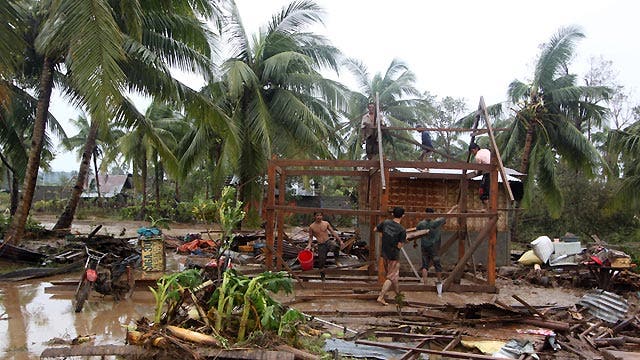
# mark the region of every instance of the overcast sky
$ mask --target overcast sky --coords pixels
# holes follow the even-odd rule
[[[443,1],[399,0],[393,1],[371,0],[316,0],[325,11],[325,26],[314,30],[324,35],[347,56],[362,60],[368,68],[370,74],[383,73],[394,58],[402,59],[416,75],[418,89],[443,97],[448,96],[465,98],[471,110],[476,107],[481,95],[487,104],[505,101],[508,84],[515,79],[526,81],[530,78],[540,44],[546,41],[561,27],[572,25],[580,26],[586,37],[577,44],[577,56],[569,70],[581,76],[587,71],[590,57],[600,57],[612,61],[618,82],[631,92],[633,100],[637,101],[637,88],[640,83],[640,52],[638,45],[640,2],[634,1],[555,0],[521,1],[463,1],[451,0]],[[245,26],[250,34],[266,24],[274,13],[291,2],[284,0],[236,0]],[[77,170],[78,166],[74,156],[61,154],[52,164],[54,170]],[[54,98],[50,109],[61,123],[71,117],[68,109],[59,98]],[[340,79],[348,85],[354,85],[350,74],[340,73]],[[78,132],[68,124],[65,129],[70,136]]]

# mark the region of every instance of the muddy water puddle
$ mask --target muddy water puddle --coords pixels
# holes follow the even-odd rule
[[[110,297],[103,298],[97,294],[93,294],[85,305],[81,313],[74,313],[72,297],[73,291],[54,294],[50,294],[46,289],[53,285],[47,281],[28,281],[16,283],[0,283],[0,334],[5,335],[0,337],[0,359],[37,359],[45,348],[53,346],[68,346],[71,340],[80,336],[90,336],[92,345],[124,344],[125,330],[123,326],[134,322],[143,316],[152,317],[154,303],[150,295],[139,291],[134,292],[133,298],[116,302]],[[57,280],[72,280],[68,276]],[[63,343],[57,345],[50,342]]]

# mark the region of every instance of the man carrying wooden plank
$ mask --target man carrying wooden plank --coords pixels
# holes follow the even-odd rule
[[[384,261],[384,265],[386,272],[386,279],[383,285],[379,296],[376,301],[383,305],[388,305],[384,297],[392,285],[396,295],[400,295],[399,286],[399,272],[400,268],[399,257],[399,253],[406,239],[406,230],[400,223],[405,211],[402,207],[395,207],[393,210],[393,219],[384,221],[376,226],[376,231],[382,233],[381,250],[381,254]]]
[[[427,285],[428,271],[431,263],[433,263],[436,273],[436,284],[441,283],[441,276],[442,268],[439,255],[439,250],[441,242],[441,228],[446,222],[446,217],[437,217],[439,218],[431,219],[427,218],[419,222],[416,227],[416,230],[428,230],[428,233],[424,235],[421,239],[422,268],[421,271],[424,284]],[[426,208],[425,212],[428,214],[432,214],[436,211],[432,208]],[[457,207],[457,204],[446,213],[448,214],[452,213]]]

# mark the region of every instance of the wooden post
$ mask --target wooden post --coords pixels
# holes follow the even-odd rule
[[[282,210],[277,213],[277,238],[278,240],[276,248],[277,255],[276,264],[276,270],[282,270],[284,265],[282,256],[283,254],[283,244],[285,235],[284,228],[284,214]],[[279,194],[278,201],[279,205],[284,206],[286,203],[286,170],[283,169],[279,177]]]
[[[489,239],[487,253],[487,280],[489,285],[495,286],[496,276],[496,255],[497,233],[497,227],[498,215],[497,211],[498,205],[498,175],[494,168],[490,174],[489,208],[489,211],[496,214],[492,221],[493,225],[489,233]],[[491,164],[495,165],[497,157],[495,153],[492,154]]]
[[[500,152],[496,143],[491,123],[485,103],[483,98],[481,95],[480,100],[480,108],[484,117],[493,151],[496,155],[498,167],[503,180],[503,184],[506,189],[510,199],[513,203],[514,197],[509,185],[507,175],[501,157]]]
[[[467,217],[458,217],[458,261],[464,256],[465,250],[465,241],[468,236]],[[458,213],[467,213],[468,191],[469,181],[466,175],[466,170],[462,170],[462,175],[460,181],[460,187],[458,209]]]
[[[273,248],[274,240],[275,203],[275,196],[276,172],[275,167],[272,161],[269,161],[267,173],[268,183],[266,217],[266,224],[265,231],[267,248]],[[266,269],[273,270],[273,256],[268,249],[265,261]]]
[[[372,264],[376,264],[378,259],[380,258],[380,238],[373,229],[379,223],[379,217],[375,215],[369,216],[370,246],[370,260],[374,260]],[[369,176],[369,203],[371,207],[380,210],[380,177],[376,176]],[[378,277],[384,274],[384,268],[378,265]]]
[[[453,282],[459,280],[468,260],[473,254],[479,246],[487,237],[496,224],[497,216],[490,218],[488,223],[483,230],[479,233],[474,241],[466,252],[463,258],[459,260],[454,269],[444,281],[443,287],[445,291],[450,287]]]

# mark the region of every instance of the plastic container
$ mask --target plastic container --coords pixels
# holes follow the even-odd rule
[[[546,263],[549,259],[554,250],[554,246],[552,240],[547,236],[541,236],[531,242],[531,244],[534,254],[543,262],[541,263]]]
[[[303,270],[310,270],[313,268],[314,256],[312,251],[306,249],[301,251],[298,254],[298,260],[300,263],[302,271]]]

